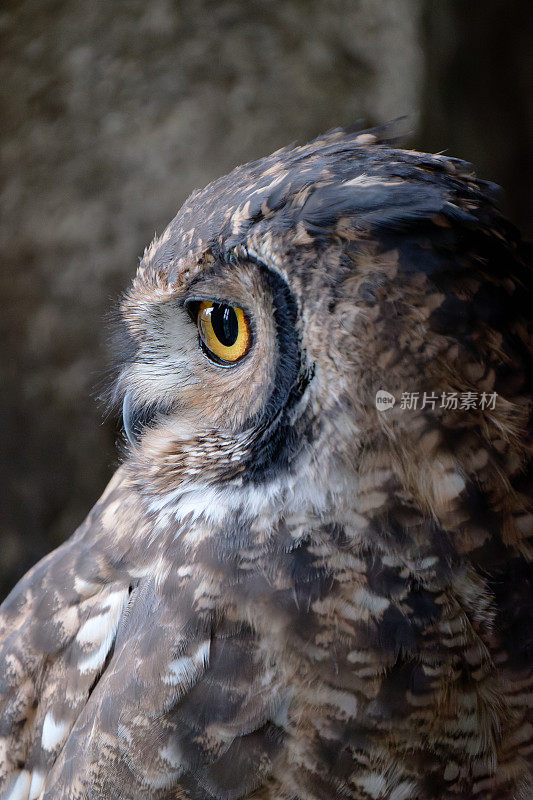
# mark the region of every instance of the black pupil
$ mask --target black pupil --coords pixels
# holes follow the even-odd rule
[[[238,336],[238,320],[234,309],[230,306],[214,303],[210,317],[213,330],[217,338],[224,346],[229,347],[235,344]]]

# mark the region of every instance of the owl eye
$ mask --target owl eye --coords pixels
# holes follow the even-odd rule
[[[237,362],[245,356],[251,346],[251,333],[248,319],[241,308],[214,302],[203,301],[199,304],[197,314],[197,323],[200,335],[206,354],[216,363],[224,365],[230,365]]]

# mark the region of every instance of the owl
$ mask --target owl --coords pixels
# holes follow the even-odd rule
[[[74,536],[34,567],[13,590],[0,610],[0,797],[4,800],[462,800],[525,800],[532,797],[533,685],[531,450],[531,271],[527,247],[497,209],[494,185],[476,179],[462,160],[402,149],[386,128],[372,131],[338,130],[243,166],[191,196],[162,235],[150,244],[117,313],[117,364],[109,400],[123,410],[125,458],[104,493]]]

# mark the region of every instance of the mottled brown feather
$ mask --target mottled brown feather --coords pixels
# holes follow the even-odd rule
[[[302,147],[288,148],[241,168],[192,195],[161,237],[152,242],[120,307],[119,361],[111,396],[139,421],[122,466],[77,533],[24,577],[0,609],[0,797],[4,800],[194,800],[254,798],[261,800],[526,800],[532,796],[533,718],[531,439],[531,270],[529,250],[495,207],[491,185],[475,180],[468,165],[452,158],[397,149],[385,133],[335,131]],[[185,302],[192,297],[244,306],[253,323],[253,347],[234,369],[217,369],[202,352]],[[470,392],[498,393],[494,409],[401,408],[401,392]],[[380,388],[398,400],[388,411],[378,411],[373,399]]]

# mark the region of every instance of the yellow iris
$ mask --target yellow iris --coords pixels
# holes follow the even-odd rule
[[[251,344],[251,335],[249,323],[241,308],[212,302],[204,301],[198,306],[197,322],[201,338],[210,355],[216,360],[228,363],[238,362],[248,351]]]

